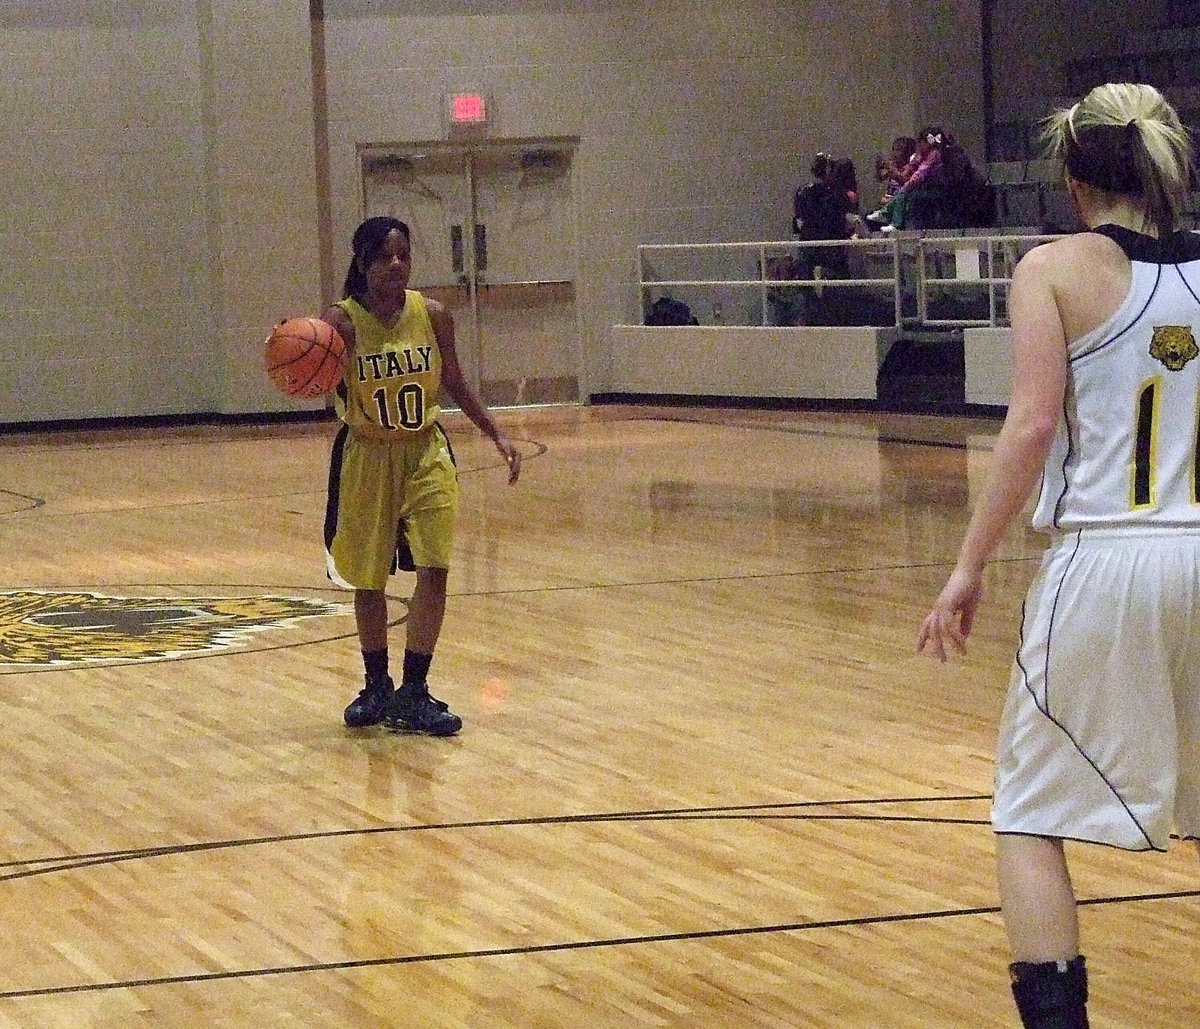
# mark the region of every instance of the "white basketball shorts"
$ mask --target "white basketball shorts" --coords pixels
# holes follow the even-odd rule
[[[1167,849],[1173,831],[1186,838],[1200,835],[1200,530],[1086,530],[1062,537],[1048,549],[1024,606],[1020,643],[1000,728],[992,820],[995,831],[1095,842],[1130,850]]]

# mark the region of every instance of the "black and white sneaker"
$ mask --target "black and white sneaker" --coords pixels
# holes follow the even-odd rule
[[[395,692],[390,676],[383,679],[374,681],[367,679],[364,687],[355,699],[344,710],[344,721],[348,728],[360,728],[378,725],[383,721],[386,709]]]
[[[461,717],[449,712],[447,704],[431,696],[425,683],[415,684],[404,684],[392,694],[382,721],[385,728],[395,732],[419,733],[434,736],[450,736],[460,731],[462,727]]]

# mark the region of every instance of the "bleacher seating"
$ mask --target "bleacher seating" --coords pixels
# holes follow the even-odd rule
[[[1094,86],[1111,81],[1146,81],[1162,89],[1196,137],[1200,140],[1200,8],[1193,4],[1170,5],[1159,28],[1130,33],[1115,51],[1075,58],[1062,64],[1061,77],[1068,95],[1029,98],[1027,117],[1010,116],[989,126],[989,180],[996,193],[997,226],[1036,225],[1047,231],[1066,231],[1076,222],[1061,181],[1061,168],[1057,162],[1041,160],[1040,120],[1049,111],[1068,104]],[[1187,211],[1193,228],[1200,228],[1200,193],[1196,193]]]

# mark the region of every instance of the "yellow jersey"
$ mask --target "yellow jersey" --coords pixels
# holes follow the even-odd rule
[[[354,325],[355,341],[344,380],[337,388],[334,399],[336,413],[356,434],[373,439],[396,439],[434,425],[439,414],[438,398],[441,382],[441,355],[423,295],[415,290],[406,290],[405,303],[394,326],[388,327],[352,297],[336,302]]]

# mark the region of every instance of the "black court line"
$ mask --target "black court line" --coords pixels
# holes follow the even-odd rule
[[[69,452],[147,448],[165,449],[179,447],[220,446],[229,444],[278,443],[298,440],[309,441],[312,434],[301,432],[275,434],[267,433],[238,435],[235,428],[230,435],[217,438],[204,438],[198,434],[205,426],[194,425],[198,438],[183,438],[165,439],[152,436],[155,428],[134,426],[127,430],[133,434],[144,433],[147,438],[129,438],[92,441],[76,440],[69,443],[41,441],[30,445],[13,442],[10,448],[0,447],[0,456],[6,452],[23,453],[34,451]],[[329,433],[325,441],[331,444],[335,433],[343,423],[335,417],[312,424],[320,425]],[[443,430],[448,435],[487,439],[482,433],[466,429],[450,429],[442,425]],[[77,432],[120,432],[126,430],[101,428],[97,429],[64,429],[47,431],[70,435]],[[515,442],[526,442],[540,448],[531,457],[541,456],[547,448],[537,440],[509,436]],[[22,434],[18,431],[10,434],[0,433],[0,437],[13,439]],[[505,462],[498,462],[497,466],[503,466]]]
[[[608,420],[603,424],[653,422],[712,426],[716,428],[733,428],[863,442],[991,452],[992,447],[976,446],[963,442],[884,435],[875,436],[778,424],[768,424],[746,421],[714,421],[663,416],[654,416],[643,418],[625,418]],[[251,500],[275,500],[312,495],[322,491],[315,489],[266,495],[213,499],[119,509],[143,511],[167,509],[173,507],[196,507],[212,504],[245,502]],[[215,446],[228,443],[257,442],[260,436],[245,439],[140,441],[76,446],[83,449],[119,449],[142,446],[187,446],[206,445]],[[511,436],[514,442],[531,444],[534,448],[533,453],[521,455],[523,463],[537,459],[548,452],[550,446],[537,440]],[[503,461],[458,470],[460,475],[468,475],[505,467]],[[32,502],[31,507],[19,509],[23,511],[46,505],[44,499],[28,497],[0,488],[0,493],[7,493]],[[448,435],[474,436],[466,430],[445,430]],[[101,509],[86,514],[111,513],[118,509]]]
[[[783,421],[771,422],[735,418],[720,420],[661,413],[661,405],[627,405],[655,409],[656,413],[639,417],[634,415],[599,419],[597,425],[651,423],[706,425],[716,428],[732,428],[878,443],[984,451],[991,451],[991,446],[975,446],[965,442],[894,435],[870,435],[868,430],[861,433],[815,428]],[[306,434],[299,433],[233,435],[216,439],[195,438],[159,439],[119,439],[90,442],[80,441],[67,444],[40,442],[21,450],[115,450],[142,447],[186,447],[263,442],[306,438]],[[811,417],[839,418],[851,412],[810,410],[796,413]],[[530,443],[539,448],[528,460],[541,456],[548,448],[539,441],[509,436],[515,442]],[[479,438],[479,434],[467,429],[450,429],[442,426],[448,435]],[[333,430],[342,423],[335,417],[312,424]],[[858,414],[867,416],[892,413],[864,411]],[[504,467],[503,462],[482,467]],[[930,417],[963,417],[934,414]],[[133,427],[131,432],[150,431]],[[1003,422],[1002,415],[990,420]],[[990,435],[986,431],[974,435]],[[190,426],[198,431],[202,426]],[[788,414],[781,411],[772,414]]]
[[[712,426],[716,428],[734,428],[776,433],[858,441],[868,443],[922,446],[990,452],[993,447],[975,446],[963,442],[905,437],[889,435],[875,436],[778,424],[736,421],[713,421],[663,416],[642,418],[609,419],[603,424],[653,422]],[[212,446],[275,439],[271,436],[209,440],[172,440],[119,442],[75,445],[69,449],[123,449],[144,446]],[[168,509],[174,507],[197,507],[213,504],[246,502],[252,500],[276,500],[320,494],[320,488],[275,494],[201,500],[119,509],[142,511]],[[514,442],[532,444],[534,451],[521,455],[522,463],[536,459],[549,452],[549,446],[537,440],[511,436]],[[0,489],[0,493],[12,495],[30,502],[30,506],[1,514],[14,514],[45,506],[46,500]],[[478,466],[458,469],[460,475],[469,475],[504,467],[504,462],[498,461]],[[466,430],[445,430],[449,436],[474,436]],[[97,509],[86,514],[112,513],[118,509]]]
[[[134,507],[96,508],[85,511],[58,511],[50,509],[48,515],[60,517],[76,517],[127,512],[140,512],[178,508],[194,508],[218,504],[230,504],[276,500],[317,495],[325,493],[325,487],[318,484],[316,488],[269,494],[250,494],[243,496],[219,497],[196,500],[143,505]],[[9,490],[0,488],[0,493],[16,497],[29,502],[28,506],[8,511],[0,511],[0,516],[13,515],[46,506],[47,502],[42,498],[31,497]],[[536,440],[514,438],[514,442],[531,444],[534,449],[530,454],[521,454],[522,464],[543,456],[549,449],[547,445]],[[497,468],[507,468],[503,460],[465,468],[456,468],[459,476],[477,474]],[[203,441],[213,445],[242,441],[230,440]],[[450,433],[454,435],[470,435],[466,433]],[[153,445],[168,446],[168,442]]]
[[[18,500],[24,502],[24,506],[0,513],[9,515],[23,512],[45,506],[46,502],[44,498],[27,495],[11,490],[0,488],[0,495],[16,498]]]
[[[735,814],[705,814],[701,815],[649,816],[631,820],[647,822],[661,821],[668,822],[768,819],[774,821],[782,820],[805,821],[843,821],[934,824],[987,826],[991,824],[990,819],[981,818],[840,814],[787,814],[765,815]]]
[[[278,843],[434,830],[482,828],[505,826],[558,825],[596,823],[642,823],[659,822],[672,823],[733,820],[748,821],[841,821],[986,826],[992,824],[988,818],[868,815],[760,814],[623,815],[536,819],[501,822],[482,821],[450,824],[323,831],[275,837],[190,844],[170,845],[104,853],[78,858],[42,858],[2,862],[0,867],[23,867],[23,871],[0,874],[0,883],[56,873],[143,859]],[[30,864],[44,867],[29,868]]]
[[[349,970],[457,960],[521,956],[635,945],[706,940],[767,934],[811,931],[998,914],[999,905],[895,914],[854,917],[675,933],[668,933],[563,942],[519,947],[505,947],[301,964],[62,986],[0,992],[0,999],[14,999],[170,985],[189,984],[277,975]],[[1200,897],[1200,889],[1085,899],[1078,902],[1080,907],[1194,898]]]
[[[475,591],[451,592],[450,597],[485,597],[569,591],[613,589],[649,586],[676,585],[779,579],[797,577],[853,574],[896,571],[953,568],[955,563],[954,558],[943,561],[839,567],[759,573],[749,573],[715,576],[636,580],[608,583],[587,583]],[[1040,551],[1027,557],[1007,558],[993,558],[988,565],[1025,564],[1041,560],[1044,552]]]
[[[56,452],[135,449],[140,448],[159,448],[235,445],[258,443],[278,443],[303,437],[266,435],[262,436],[234,436],[216,439],[169,440],[149,438],[142,440],[126,440],[109,442],[60,444],[45,443],[27,447],[16,445],[12,448],[13,453],[47,450]],[[545,454],[549,448],[539,440],[510,436],[513,443],[529,443],[534,449],[528,454],[521,453],[522,461],[535,459]],[[479,433],[464,429],[448,429],[443,426],[443,430],[448,436],[467,437],[487,441],[487,437]],[[489,468],[506,466],[504,461],[499,460],[494,463],[460,470],[460,472],[473,472]],[[335,419],[325,424],[333,428],[343,423]],[[328,442],[332,444],[333,436],[329,435]],[[7,452],[0,447],[0,456]]]
[[[56,872],[144,858],[279,843],[411,832],[596,823],[626,821],[685,820],[697,818],[805,817],[793,815],[773,815],[768,812],[784,812],[816,808],[983,801],[992,799],[990,794],[826,800],[691,808],[638,810],[520,818],[471,820],[462,822],[374,826],[352,829],[323,830],[300,833],[136,848],[0,862],[0,868],[20,868],[25,870],[0,875],[0,882]],[[909,817],[888,818],[882,815],[881,820],[908,821]],[[845,815],[849,819],[865,816]],[[31,865],[48,866],[31,869]]]
[[[938,440],[929,440],[916,438],[885,436],[878,436],[877,442],[883,444],[889,444],[915,446],[925,446],[937,448],[962,450],[991,453],[995,446],[975,446],[965,442]]]
[[[109,658],[93,661],[84,659],[70,660],[55,664],[23,665],[5,661],[0,656],[0,676],[34,674],[125,667],[138,667],[156,664],[171,664],[190,661],[262,654],[358,638],[354,629],[345,632],[283,643],[258,646],[232,647],[159,657],[133,658]],[[407,619],[407,614],[388,622],[389,629],[405,623]]]
[[[583,816],[517,820],[467,822],[446,824],[317,831],[311,833],[188,844],[180,844],[102,852],[74,857],[38,858],[0,862],[0,868],[22,867],[23,871],[0,874],[0,883],[65,871],[69,871],[140,859],[281,843],[435,830],[454,830],[478,828],[611,823],[677,823],[703,821],[838,821],[986,826],[992,824],[989,818],[882,815],[826,814],[716,813],[712,814],[616,814],[608,816]]]

